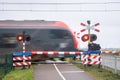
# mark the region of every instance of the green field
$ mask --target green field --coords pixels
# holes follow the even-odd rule
[[[14,70],[13,70],[5,76],[2,80],[33,80],[34,66],[30,66],[32,67],[29,69],[28,68],[26,69],[17,68]]]

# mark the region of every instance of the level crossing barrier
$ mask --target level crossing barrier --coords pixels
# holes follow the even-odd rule
[[[83,64],[94,64],[95,65],[103,63],[102,62],[102,57],[99,55],[81,55],[81,58],[83,62]]]
[[[73,51],[75,52],[69,51],[31,51],[32,56],[33,55],[42,54],[40,55],[45,54],[49,54],[47,55],[51,54],[49,55],[53,54],[51,55],[57,55],[62,54],[66,55],[66,54],[70,55],[74,54],[72,55],[76,55],[87,54],[85,55],[90,54],[119,54],[120,52],[120,51],[116,50],[111,50],[113,51],[109,50],[100,50],[102,51],[99,50],[97,51]]]
[[[81,59],[83,62],[83,64],[101,64],[102,62],[102,56],[101,58],[100,54],[109,54],[113,53],[116,54],[120,53],[120,51],[108,51],[102,50],[100,51],[73,51],[75,52],[69,51],[38,51],[24,52],[14,52],[13,55],[13,66],[17,67],[18,66],[30,66],[31,64],[31,55],[45,55],[43,54],[52,55],[61,55],[59,54],[66,55],[81,55]],[[89,55],[91,54],[96,54],[94,55]]]
[[[59,54],[66,55],[80,55],[84,53],[82,52],[78,52],[80,51],[75,52],[65,51],[66,52],[62,51],[58,52],[60,51],[32,51],[31,54],[33,55],[42,54],[55,55],[61,55]]]
[[[104,54],[120,54],[120,50],[102,50],[101,53]]]
[[[31,64],[31,53],[29,52],[24,52],[26,53],[22,52],[14,52],[13,55],[13,65],[14,67],[25,66],[30,66]]]
[[[93,65],[91,64],[96,65],[101,65],[102,61],[102,58],[100,54],[101,54],[101,51],[97,50],[99,51],[84,51],[82,56],[81,54],[81,59],[83,64],[86,65]]]

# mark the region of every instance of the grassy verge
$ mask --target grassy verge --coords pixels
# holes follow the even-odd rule
[[[28,69],[15,68],[15,70],[13,70],[5,76],[2,80],[33,80],[33,72],[34,66],[30,66],[32,67],[29,69]]]
[[[99,70],[98,65],[86,66],[85,66],[82,64],[75,64],[76,66],[82,69],[88,73],[89,74],[95,76],[97,80],[120,80],[120,75],[112,73],[113,72],[103,69],[102,70],[102,66]],[[73,63],[75,62],[73,61],[72,61]],[[78,60],[77,62],[79,62]]]
[[[70,58],[65,58],[64,60],[69,62],[70,60]],[[55,61],[56,59],[56,61],[61,59],[59,58],[54,58]]]

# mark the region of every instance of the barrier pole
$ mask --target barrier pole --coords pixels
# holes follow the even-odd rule
[[[100,64],[101,60],[100,62],[101,58],[99,58],[98,62],[99,60],[98,69],[100,69],[100,68],[101,62]],[[100,53],[99,56],[101,57]]]
[[[25,40],[25,31],[23,31],[23,48],[22,46],[23,52],[23,58],[25,58],[25,53],[26,49],[25,45],[26,47]],[[25,60],[23,60],[23,63],[25,63]],[[25,66],[23,66],[23,69],[25,69]]]

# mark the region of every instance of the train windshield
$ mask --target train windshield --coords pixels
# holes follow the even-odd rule
[[[74,48],[74,43],[72,33],[65,29],[53,29],[55,28],[47,29],[48,28],[42,29],[44,28],[40,29],[31,29],[25,28],[27,29],[23,28],[25,29],[9,28],[11,29],[7,28],[1,28],[0,31],[0,51],[5,49],[6,48],[11,48],[17,51],[20,50],[22,50],[22,41],[19,41],[16,39],[18,35],[22,35],[24,31],[25,33],[25,35],[29,35],[31,39],[30,41],[25,41],[26,43],[26,49],[27,51],[44,50],[50,50],[48,51],[52,50],[50,51],[60,50],[58,51],[62,50]]]

